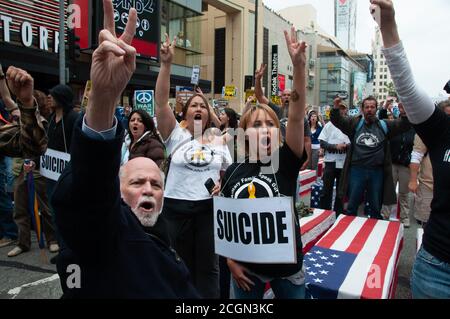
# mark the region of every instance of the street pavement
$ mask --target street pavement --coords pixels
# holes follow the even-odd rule
[[[45,250],[45,261],[42,257],[37,244],[35,236],[33,236],[31,251],[12,258],[7,257],[7,253],[14,247],[11,246],[0,248],[0,299],[57,299],[61,297],[62,293],[58,276],[56,272],[56,266],[49,263],[49,259],[55,255]],[[416,235],[418,226],[412,218],[411,220],[411,227],[404,230],[404,245],[399,262],[398,277],[398,284],[396,294],[396,299],[411,299],[410,282],[410,276],[416,252]]]

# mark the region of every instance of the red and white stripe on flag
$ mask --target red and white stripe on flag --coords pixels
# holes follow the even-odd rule
[[[316,182],[317,178],[316,171],[314,170],[304,170],[299,173],[299,184],[300,182],[299,193],[300,197],[305,196],[311,193],[312,187],[315,182]]]
[[[306,217],[300,218],[300,226],[301,238],[303,246],[303,252],[304,254],[308,252],[322,237],[332,226],[336,220],[336,216],[335,212],[331,211],[324,210],[318,209],[314,209],[313,215]]]
[[[322,238],[315,246],[353,254],[357,255],[343,282],[339,289],[338,294],[339,299],[359,298],[366,299],[387,299],[395,295],[396,279],[398,261],[403,243],[403,225],[399,222],[394,222],[370,219],[360,217],[340,215],[333,226]]]

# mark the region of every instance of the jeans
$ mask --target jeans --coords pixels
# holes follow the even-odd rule
[[[27,180],[24,179],[24,173],[21,173],[16,179],[14,196],[15,198],[14,219],[19,229],[18,246],[25,251],[29,251],[31,247],[31,229],[35,230],[31,220],[28,201],[29,199]],[[54,228],[51,216],[49,212],[46,188],[46,182],[44,177],[34,178],[35,194],[37,199],[40,213],[42,230],[43,230],[45,240],[48,245],[56,243],[55,239]]]
[[[17,239],[18,233],[17,225],[14,223],[13,216],[13,207],[12,203],[11,198],[7,192],[8,173],[11,169],[10,164],[11,162],[4,157],[0,157],[0,239],[4,237],[12,239]]]
[[[347,212],[347,215],[357,216],[358,211],[358,207],[362,201],[365,190],[366,192],[367,200],[369,204],[370,218],[383,219],[381,213],[383,194],[383,184],[384,180],[383,173],[383,168],[350,167],[349,190],[349,200]]]
[[[305,299],[305,285],[296,285],[287,279],[280,278],[276,278],[269,282],[276,298],[279,299]],[[232,284],[234,295],[236,299],[262,299],[264,295],[266,284],[254,276],[247,274],[245,275],[256,285],[252,286],[250,284],[251,290],[249,291],[245,291],[238,287],[234,279],[232,280]]]
[[[342,169],[338,169],[335,162],[326,162],[324,171],[323,180],[323,188],[322,193],[320,197],[320,208],[326,210],[332,210],[332,198],[333,194],[334,182],[336,179],[336,185],[339,185],[340,177]],[[343,206],[342,197],[340,199],[336,191],[336,195],[334,203],[334,211],[338,214],[343,214]]]
[[[411,284],[412,294],[414,299],[450,299],[450,264],[441,261],[429,253],[422,247],[421,248],[416,257],[411,277]]]

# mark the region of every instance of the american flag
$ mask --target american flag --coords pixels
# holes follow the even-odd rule
[[[306,287],[313,298],[322,299],[386,299],[395,296],[397,265],[403,241],[403,227],[401,223],[362,218],[358,217],[341,215],[334,225],[310,251],[305,255],[304,260],[306,279]]]
[[[298,177],[299,187],[299,193],[300,197],[302,197],[311,193],[312,185],[316,182],[317,178],[316,171],[312,170],[304,170],[299,173],[299,179]]]
[[[321,180],[320,182],[316,182],[312,187],[311,202],[311,208],[319,208],[320,206],[320,197],[322,193],[323,187],[323,183]]]
[[[318,209],[314,209],[313,215],[306,217],[300,218],[300,224],[301,238],[303,246],[303,253],[308,252],[322,237],[332,226],[336,220],[336,216],[335,212],[331,211],[324,210]]]

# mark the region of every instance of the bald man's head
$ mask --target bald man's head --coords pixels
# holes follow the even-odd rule
[[[289,89],[285,89],[282,93],[281,98],[283,108],[284,107],[289,107],[289,103],[291,94],[291,90]]]
[[[154,226],[162,209],[164,192],[163,175],[155,162],[148,158],[141,157],[130,160],[120,169],[120,187],[121,195],[124,201],[131,209],[140,221],[143,226],[149,227]]]

